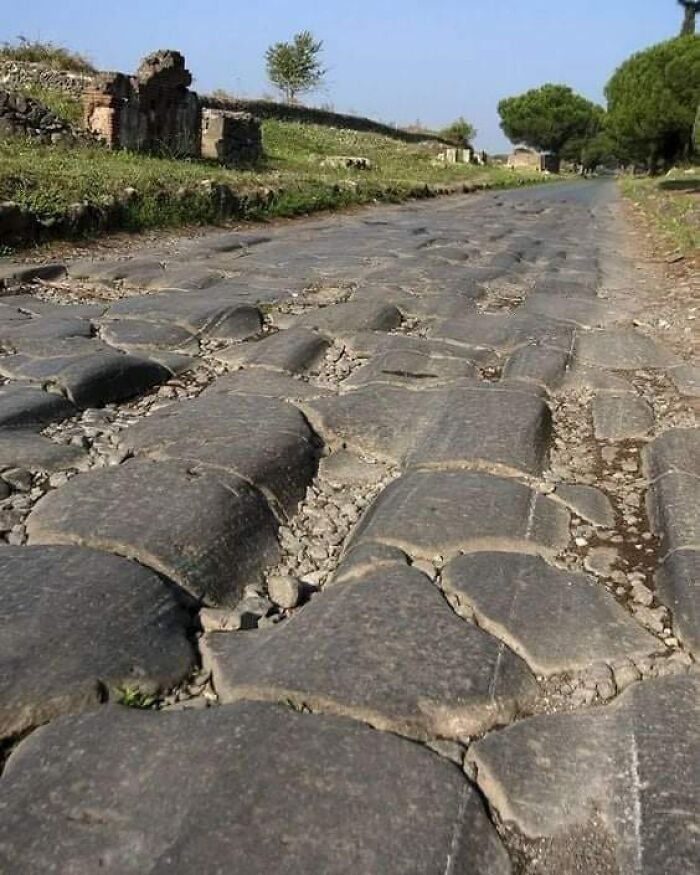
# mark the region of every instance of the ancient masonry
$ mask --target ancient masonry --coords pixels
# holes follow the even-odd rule
[[[321,219],[260,234],[217,232],[118,258],[6,268],[0,307],[0,571],[4,625],[0,643],[0,729],[6,761],[0,781],[0,871],[8,873],[242,873],[404,875],[670,875],[698,871],[698,724],[700,435],[695,425],[699,372],[632,326],[638,315],[621,294],[638,277],[620,255],[613,189],[603,182],[461,198]],[[139,71],[139,85],[114,79],[102,109],[120,89],[136,89],[140,108],[162,77],[175,77],[171,120],[188,114],[187,79],[179,66]],[[141,123],[127,117],[117,127],[131,136]],[[152,141],[175,125],[139,132]]]
[[[254,164],[262,155],[260,122],[249,114],[202,108],[197,94],[189,89],[193,78],[185,66],[184,57],[177,51],[165,50],[151,53],[141,63],[134,77],[119,73],[100,73],[93,77],[83,97],[85,128],[98,136],[111,148],[165,155],[172,157],[206,157],[231,165]]]

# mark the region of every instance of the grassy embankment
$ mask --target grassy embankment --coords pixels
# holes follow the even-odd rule
[[[502,167],[479,167],[464,165],[434,166],[435,149],[373,134],[269,120],[263,123],[264,161],[253,170],[235,171],[202,161],[186,161],[124,153],[112,153],[98,146],[46,146],[22,140],[0,140],[0,201],[13,201],[36,212],[44,220],[57,220],[72,203],[100,204],[123,193],[128,186],[136,189],[139,195],[124,212],[121,226],[131,230],[187,224],[214,224],[220,219],[217,206],[202,184],[206,181],[228,184],[238,197],[267,187],[275,192],[275,197],[245,210],[244,217],[254,219],[295,215],[377,201],[398,202],[414,195],[420,186],[478,182],[495,188],[542,181],[538,175],[515,173]],[[334,169],[320,166],[324,155],[358,155],[371,160],[371,170]],[[63,107],[60,115],[74,115],[78,110]],[[55,97],[51,107],[59,110]]]
[[[633,205],[659,233],[665,245],[685,255],[699,257],[700,251],[700,167],[692,170],[677,170],[666,176],[658,178],[634,177],[621,177],[620,184],[623,194],[630,199]]]

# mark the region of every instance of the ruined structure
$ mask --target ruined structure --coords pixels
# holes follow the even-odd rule
[[[97,75],[84,95],[84,121],[86,128],[99,136],[111,149],[123,149],[179,157],[198,157],[200,152],[200,111],[199,100],[195,92],[188,90],[193,78],[185,66],[184,57],[177,51],[165,50],[151,53],[141,63],[135,76],[110,72]]]
[[[201,113],[201,157],[216,160],[225,165],[237,167],[254,165],[263,155],[261,125],[259,120],[249,113],[241,112],[229,112],[221,110],[204,108]]]
[[[508,157],[507,162],[507,166],[513,169],[520,168],[533,170],[543,172],[560,173],[560,161],[558,157],[552,153],[548,152],[540,152],[529,147],[525,146],[517,146]]]

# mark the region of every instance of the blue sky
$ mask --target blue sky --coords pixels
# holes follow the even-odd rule
[[[632,52],[677,34],[682,14],[676,0],[588,0],[558,4],[547,0],[337,0],[264,0],[258,3],[230,0],[122,0],[118,3],[81,0],[0,0],[0,41],[21,34],[62,43],[85,53],[101,68],[132,72],[141,56],[156,48],[176,48],[184,53],[198,90],[207,91],[220,87],[249,97],[273,92],[266,80],[263,55],[267,46],[302,29],[310,29],[325,42],[325,61],[330,70],[325,88],[307,98],[309,102],[331,104],[339,111],[353,111],[398,124],[420,121],[436,128],[463,114],[480,130],[476,145],[494,152],[507,147],[498,125],[497,100],[549,81],[564,82],[591,99],[602,101],[604,84],[615,67]]]

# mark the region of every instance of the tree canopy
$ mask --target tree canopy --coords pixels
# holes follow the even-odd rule
[[[315,40],[311,32],[303,31],[296,34],[290,42],[278,42],[268,48],[266,54],[267,75],[271,83],[281,91],[288,102],[294,102],[298,95],[313,90],[319,86],[327,73],[320,61],[320,55],[324,42]]]
[[[463,117],[460,117],[444,128],[440,132],[440,136],[446,141],[454,144],[458,146],[466,146],[476,137],[477,131],[473,124],[472,124]]]
[[[597,132],[597,122],[604,110],[576,93],[568,86],[557,84],[545,84],[539,88],[531,90],[521,95],[501,100],[498,107],[503,132],[514,143],[521,142],[533,148],[553,152],[559,155],[568,153],[574,146],[579,149],[584,141]]]
[[[691,153],[694,127],[700,96],[700,39],[692,35],[670,40],[633,55],[616,70],[605,89],[608,105],[608,129],[615,143],[619,157],[625,160],[644,162],[653,172],[660,163],[669,164]]]

